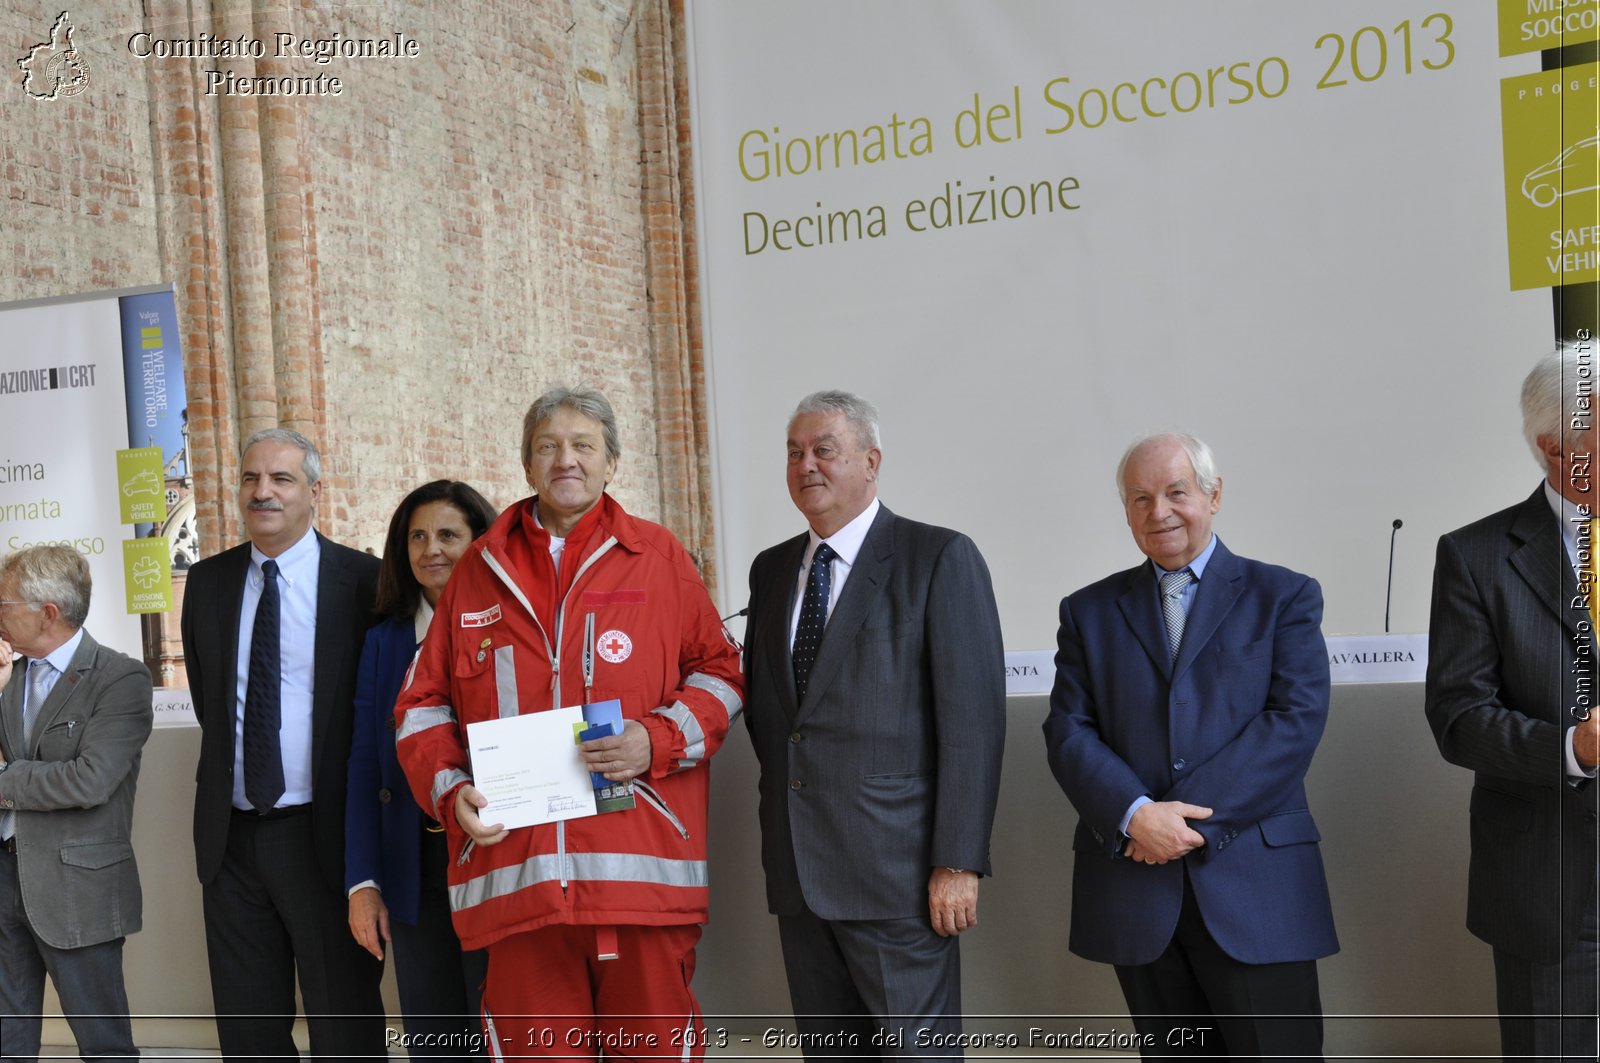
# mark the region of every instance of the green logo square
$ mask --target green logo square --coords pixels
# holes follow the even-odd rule
[[[1502,79],[1502,126],[1510,277],[1513,290],[1600,281],[1600,64],[1593,63]]]

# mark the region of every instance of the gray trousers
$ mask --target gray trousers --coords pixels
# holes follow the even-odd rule
[[[136,1059],[140,1055],[133,1042],[122,965],[123,938],[72,949],[58,949],[38,939],[23,910],[16,855],[0,849],[0,1061],[36,1060],[40,1047],[45,976],[49,974],[83,1059]]]
[[[1597,1059],[1597,1031],[1600,1021],[1600,918],[1596,918],[1600,895],[1592,898],[1578,931],[1561,962],[1547,965],[1520,960],[1497,949],[1493,950],[1503,1058],[1506,1063],[1537,1059],[1546,1062],[1580,1060],[1591,1063]]]
[[[962,1058],[962,1049],[950,1043],[962,1030],[959,947],[956,937],[939,937],[932,929],[926,916],[896,920],[826,921],[805,908],[800,915],[778,917],[781,945],[802,1054],[807,1060],[872,1059],[895,1057]]]

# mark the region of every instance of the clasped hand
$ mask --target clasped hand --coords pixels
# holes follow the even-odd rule
[[[1189,825],[1189,820],[1203,820],[1212,816],[1212,809],[1180,802],[1152,802],[1141,806],[1131,818],[1128,827],[1129,841],[1123,853],[1127,858],[1149,865],[1159,865],[1182,857],[1206,844],[1205,838]]]

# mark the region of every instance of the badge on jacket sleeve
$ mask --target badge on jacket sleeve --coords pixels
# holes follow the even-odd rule
[[[605,661],[612,663],[621,663],[631,655],[633,647],[630,637],[619,629],[612,629],[603,633],[599,638],[597,648],[600,655]]]
[[[460,626],[464,628],[476,628],[490,625],[500,620],[502,616],[501,606],[497,604],[490,608],[479,612],[465,613],[460,614]]]

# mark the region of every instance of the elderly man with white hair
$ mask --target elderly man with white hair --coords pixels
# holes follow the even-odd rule
[[[44,981],[49,971],[82,1058],[136,1059],[122,966],[123,939],[141,927],[141,891],[130,835],[140,756],[153,722],[151,678],[144,664],[98,643],[84,628],[92,590],[88,565],[76,551],[62,546],[35,546],[11,554],[0,565],[0,810],[0,1056],[7,1060],[36,1058],[40,1047]]]
[[[1303,782],[1326,723],[1330,686],[1319,585],[1307,575],[1233,555],[1211,529],[1222,500],[1222,483],[1209,447],[1190,435],[1162,434],[1139,440],[1125,454],[1116,475],[1128,525],[1145,562],[1076,591],[1061,603],[1056,678],[1044,728],[1050,764],[1079,817],[1076,833],[1070,949],[1081,956],[1114,965],[1147,1057],[1210,1055],[1262,1059],[1319,1059],[1323,1046],[1317,960],[1338,950],[1319,845]]]
[[[1526,500],[1441,537],[1435,569],[1425,698],[1427,716],[1445,760],[1474,771],[1466,923],[1471,932],[1492,946],[1504,1059],[1595,1059],[1600,925],[1597,915],[1597,789],[1593,781],[1600,758],[1600,719],[1595,710],[1595,626],[1600,606],[1594,582],[1596,483],[1595,351],[1586,334],[1546,355],[1526,377],[1522,390],[1523,432],[1545,477]]]

